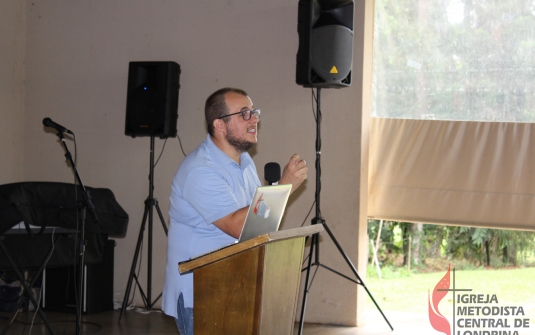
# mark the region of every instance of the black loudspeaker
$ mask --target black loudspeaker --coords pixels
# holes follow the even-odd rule
[[[338,88],[350,86],[353,54],[353,35],[354,0],[300,0],[298,4],[298,23],[299,45],[297,54],[296,83],[305,87]]]
[[[107,240],[104,246],[103,257],[102,262],[98,263],[85,265],[82,298],[82,314],[90,314],[113,310],[113,283],[114,261],[114,254],[115,240]],[[76,313],[76,292],[75,287],[79,287],[80,279],[78,273],[80,268],[72,266],[70,267],[63,267],[46,269],[43,275],[43,294],[41,302],[41,306],[45,310],[61,312]]]
[[[174,62],[130,62],[129,65],[126,116],[125,135],[134,137],[139,136],[153,136],[163,138],[172,137],[176,136],[177,128],[178,108],[180,65]]]

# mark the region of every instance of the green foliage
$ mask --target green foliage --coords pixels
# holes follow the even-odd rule
[[[478,246],[482,245],[485,242],[489,239],[488,234],[489,234],[489,230],[484,228],[475,228],[471,237],[472,241],[472,243]]]
[[[406,278],[414,276],[414,272],[409,270],[405,267],[399,267],[388,265],[380,268],[381,274],[381,279],[389,279]],[[368,266],[367,271],[367,278],[379,278],[376,267]]]
[[[396,260],[397,256],[404,255],[406,252],[406,238],[405,236],[407,228],[412,224],[406,222],[384,221],[383,226],[381,230],[379,256],[380,261],[393,265]],[[376,241],[378,231],[380,224],[380,220],[368,220],[368,235],[372,240]],[[373,257],[373,253],[370,248],[369,258]]]
[[[411,118],[421,119],[423,115],[431,115],[442,120],[465,120],[535,122],[535,102],[532,97],[535,86],[533,79],[535,56],[535,43],[532,35],[535,30],[535,15],[532,1],[520,0],[501,1],[489,0],[451,1],[447,0],[375,0],[375,13],[373,95],[374,93],[373,115],[378,117]]]
[[[457,261],[463,260],[472,265],[459,263],[463,269],[475,269],[484,265],[499,268],[507,266],[527,266],[535,264],[535,232],[530,232],[484,228],[445,226],[437,225],[423,225],[419,246],[414,244],[411,247],[413,251],[418,248],[421,260],[448,257]],[[408,249],[408,239],[413,223],[389,221],[384,221],[381,233],[378,257],[382,265],[401,265],[400,258],[407,257]],[[368,233],[371,239],[376,240],[379,227],[379,220],[369,220],[368,227]],[[370,248],[369,257],[370,263],[373,256],[373,252]],[[406,260],[403,265],[407,264]]]

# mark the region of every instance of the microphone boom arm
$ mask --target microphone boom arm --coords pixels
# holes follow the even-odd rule
[[[89,191],[85,187],[80,177],[75,164],[73,160],[72,156],[67,146],[62,132],[58,130],[57,134],[66,152],[65,156],[71,165],[72,168],[79,185],[82,187],[85,207],[87,208],[94,222],[98,222],[98,217],[97,217],[94,204],[92,203],[92,199]]]

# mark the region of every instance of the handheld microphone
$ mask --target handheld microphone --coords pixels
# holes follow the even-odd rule
[[[270,185],[277,185],[281,177],[281,169],[279,164],[275,162],[270,162],[265,165],[264,169],[265,179],[269,184]]]
[[[73,132],[62,126],[56,123],[49,118],[48,117],[43,119],[43,125],[46,127],[50,127],[55,129],[59,132],[61,133],[65,132],[74,135]]]

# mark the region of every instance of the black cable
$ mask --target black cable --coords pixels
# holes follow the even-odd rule
[[[155,168],[158,163],[164,151],[165,146],[168,138],[165,139],[165,140],[159,156],[158,157],[155,163],[154,162],[154,166]]]
[[[74,257],[73,262],[74,266],[73,271],[73,277],[75,301],[77,317],[81,319],[81,303],[79,297],[78,290],[82,290],[82,287],[78,287],[77,274],[82,281],[81,273],[79,273],[79,266],[77,256],[79,251],[77,247],[80,247],[81,239],[82,238],[79,233],[80,223],[79,211],[77,208],[76,213],[76,230],[74,242],[74,251],[73,255]],[[75,135],[73,133],[74,147],[74,161],[75,167],[72,168],[77,169],[77,144]],[[71,279],[70,272],[68,272],[67,283],[65,290],[66,301],[69,295],[69,284]],[[78,181],[75,175],[74,181],[75,195],[75,204],[78,204],[78,195],[77,191]]]
[[[317,208],[316,214],[320,214],[315,217],[317,218],[321,217],[321,211],[317,202],[321,188],[321,168],[319,159],[319,155],[316,155],[315,167],[316,169],[316,191],[314,200],[306,216],[301,225],[301,227],[305,224],[315,204]],[[322,119],[321,112],[318,101],[318,96],[314,92],[313,88],[311,88],[312,110],[315,120],[319,127]],[[316,148],[316,152],[319,152],[321,149],[321,139],[318,133],[317,135]],[[310,254],[304,258],[303,263],[304,265],[310,256]],[[316,112],[315,107],[317,107],[317,111]],[[319,129],[316,130],[319,132]]]
[[[182,152],[184,156],[185,158],[186,156],[186,155],[183,149],[181,140],[179,136],[178,137],[178,133],[176,136],[180,144],[180,147]]]
[[[308,218],[311,212],[314,207],[315,203],[315,201],[314,201],[311,206],[306,216],[301,225],[302,228]]]
[[[317,104],[317,98],[312,87],[311,88],[312,107],[312,111],[314,116],[314,118],[317,123],[317,118],[315,110],[315,108]]]
[[[311,206],[307,214],[307,215],[303,221],[301,225],[302,228],[308,218],[312,210],[313,209],[316,202],[314,201]],[[302,263],[303,264],[305,264],[307,260],[310,255],[310,254],[306,256]],[[308,236],[305,238],[308,239]]]
[[[316,209],[317,207],[316,214],[316,218],[320,218],[322,217],[321,213],[320,204],[321,182],[321,165],[320,161],[321,157],[321,146],[322,146],[320,133],[322,118],[320,103],[319,98],[320,100],[320,88],[317,88],[317,94],[315,98],[317,103],[316,114],[317,131],[316,146],[316,159],[315,163],[316,173],[316,191],[315,195]]]

